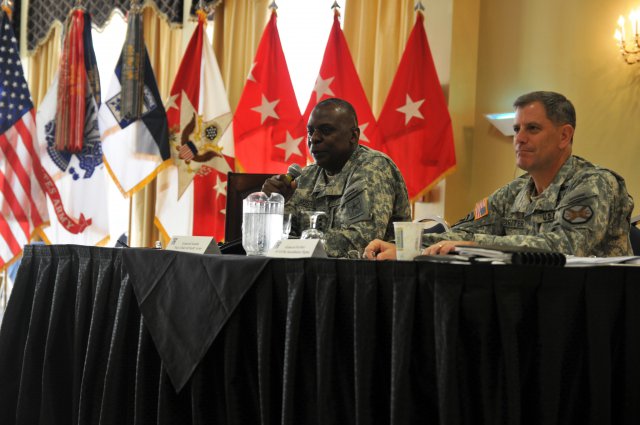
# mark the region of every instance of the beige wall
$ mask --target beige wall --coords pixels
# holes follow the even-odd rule
[[[453,24],[450,84],[449,89],[449,109],[453,125],[457,164],[456,171],[446,179],[445,205],[445,218],[452,224],[470,209],[473,197],[469,194],[469,189],[472,179],[472,160],[474,143],[475,123],[475,112],[477,80],[478,46],[480,0],[454,0],[453,9]]]
[[[619,13],[627,15],[630,9],[640,5],[620,0],[603,1],[599,0],[454,0],[450,102],[458,159],[458,171],[447,180],[446,205],[446,218],[453,222],[468,212],[476,202],[520,173],[515,167],[511,139],[498,133],[483,116],[487,113],[512,111],[511,104],[518,95],[532,90],[550,90],[562,92],[574,103],[577,111],[577,125],[574,143],[574,153],[616,171],[625,177],[630,194],[636,198],[635,216],[640,212],[640,81],[640,64],[626,65],[620,56],[613,35]]]

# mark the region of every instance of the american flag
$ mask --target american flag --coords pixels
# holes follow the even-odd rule
[[[0,164],[0,270],[6,267],[16,256],[20,255],[23,246],[29,242],[34,231],[48,220],[45,194],[36,177],[35,167],[41,168],[35,148],[35,114],[20,60],[17,42],[8,18],[4,12],[0,12]]]

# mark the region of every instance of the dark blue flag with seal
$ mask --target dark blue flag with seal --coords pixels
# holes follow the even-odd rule
[[[169,135],[166,113],[159,92],[151,64],[142,37],[142,24],[140,14],[132,9],[129,14],[127,37],[110,85],[99,111],[99,124],[105,163],[110,174],[124,196],[130,196],[150,182],[161,170],[170,165]]]

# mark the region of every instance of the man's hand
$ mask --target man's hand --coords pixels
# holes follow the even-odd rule
[[[266,180],[262,187],[262,192],[269,196],[273,193],[277,193],[281,194],[284,198],[286,202],[293,194],[297,186],[295,179],[292,181],[288,175],[284,174],[276,175]]]
[[[426,248],[422,252],[423,255],[444,255],[448,254],[452,252],[456,246],[468,246],[477,245],[477,243],[473,241],[455,241],[448,240],[444,241],[441,241]]]
[[[362,256],[367,259],[380,260],[391,260],[396,259],[396,248],[395,244],[388,242],[383,241],[379,239],[375,239],[367,245]]]
[[[396,259],[396,248],[395,244],[376,239],[368,244],[362,256],[367,259],[382,260],[392,260]],[[451,253],[456,246],[470,246],[477,245],[477,243],[473,241],[448,241],[443,241],[425,248],[422,252],[423,255],[445,255]]]

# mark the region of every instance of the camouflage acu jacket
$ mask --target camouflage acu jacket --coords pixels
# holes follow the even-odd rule
[[[379,152],[360,145],[340,172],[333,176],[328,176],[324,170],[315,164],[305,167],[297,181],[297,189],[285,206],[285,212],[292,212],[292,234],[299,235],[304,228],[305,211],[325,211],[327,215],[324,225],[327,255],[334,257],[347,257],[350,250],[361,253],[366,245],[373,239],[391,240],[393,236],[393,221],[411,221],[411,213],[406,186],[399,170],[389,157]]]
[[[427,246],[441,240],[471,240],[483,244],[497,244],[543,248],[578,256],[614,256],[633,255],[629,239],[630,217],[633,207],[633,200],[627,192],[624,179],[612,171],[596,166],[578,156],[572,156],[562,166],[551,185],[540,195],[534,196],[535,188],[532,179],[526,174],[499,189],[486,199],[478,203],[474,211],[454,226],[450,232],[437,235],[423,235],[423,244]]]

